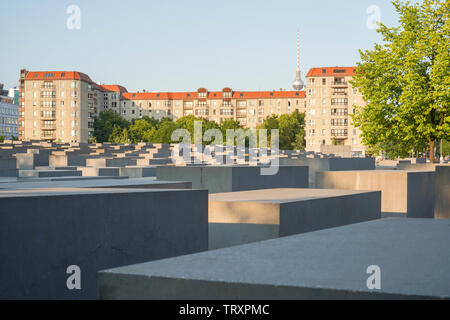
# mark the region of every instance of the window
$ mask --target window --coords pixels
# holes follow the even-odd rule
[[[347,129],[332,129],[331,131],[331,135],[334,136],[347,136]]]
[[[347,119],[331,119],[331,125],[334,126],[347,126],[348,122],[347,124]]]
[[[348,112],[346,108],[340,108],[338,109],[334,108],[336,109],[331,109],[331,115],[342,116],[347,116]]]
[[[322,85],[326,85],[326,78],[322,78]]]
[[[334,98],[336,99],[332,99],[331,104],[332,105],[348,105],[348,98]]]

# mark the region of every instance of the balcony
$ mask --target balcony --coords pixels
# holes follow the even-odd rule
[[[41,140],[56,140],[56,133],[55,135],[47,136],[41,136]]]
[[[43,125],[42,127],[41,125],[41,130],[49,130],[53,131],[51,130],[56,130],[56,125]]]
[[[336,138],[339,139],[346,139],[348,135],[348,130],[346,129],[332,129],[331,132],[331,136]]]
[[[55,120],[56,118],[56,113],[48,113],[50,114],[45,113],[41,113],[41,119],[43,119],[47,120],[47,119],[51,120]]]
[[[56,92],[55,94],[49,95],[45,95],[41,94],[40,97],[42,99],[55,99],[56,97]]]
[[[332,95],[335,96],[347,96],[347,92],[333,92]]]
[[[348,85],[349,84],[345,81],[334,81],[332,84],[333,87],[347,87]]]

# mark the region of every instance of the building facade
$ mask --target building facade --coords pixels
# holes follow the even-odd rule
[[[19,100],[19,89],[16,87],[12,88],[11,87],[8,91],[8,97],[12,98],[13,100],[13,104],[19,105],[18,98]]]
[[[175,120],[183,116],[192,115],[215,121],[219,123],[230,119],[238,121],[242,126],[253,128],[262,123],[267,116],[290,113],[296,110],[305,112],[305,91],[234,91],[230,88],[225,88],[221,91],[209,91],[205,88],[201,88],[194,92],[143,92],[129,93],[126,88],[119,85],[102,85],[93,82],[89,76],[81,72],[67,71],[33,71],[21,70],[19,92],[20,138],[26,140],[34,139],[67,142],[87,142],[93,133],[93,128],[94,117],[99,115],[101,111],[112,110],[118,113],[127,120],[137,119],[146,116],[158,119],[168,117]]]
[[[305,112],[306,150],[320,152],[322,145],[349,145],[355,154],[364,155],[366,149],[361,143],[359,130],[353,127],[350,114],[355,112],[353,105],[365,105],[361,95],[351,87],[350,81],[355,73],[356,67],[311,68],[306,77],[306,91],[297,90],[291,91],[235,91],[229,87],[219,91],[209,91],[204,87],[192,92],[128,92],[125,87],[118,85],[104,85],[93,82],[89,76],[81,72],[65,71],[31,71],[21,70],[19,90],[20,138],[26,140],[37,139],[66,142],[87,142],[93,134],[94,117],[98,116],[103,110],[113,110],[129,121],[147,116],[157,119],[168,117],[175,120],[181,117],[191,115],[220,123],[229,119],[237,121],[244,127],[255,128],[269,116],[287,114],[296,111]]]
[[[350,82],[356,71],[356,67],[328,67],[324,68],[312,68],[308,73],[306,77],[306,104],[305,127],[306,150],[309,151],[321,152],[321,145],[340,145],[351,146],[352,152],[356,155],[364,156],[366,148],[362,144],[360,136],[361,132],[353,126],[351,115],[355,113],[355,106],[365,106],[366,104],[362,96],[357,90],[353,88]]]
[[[13,99],[4,96],[0,96],[0,136],[5,137],[5,139],[11,139],[19,137],[19,119],[18,106],[13,103]]]

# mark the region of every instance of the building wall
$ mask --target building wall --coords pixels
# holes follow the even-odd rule
[[[311,70],[306,77],[306,115],[305,119],[306,143],[306,151],[320,152],[321,145],[331,145],[335,144],[349,146],[351,147],[353,153],[365,154],[365,147],[361,144],[360,131],[353,126],[353,122],[351,116],[355,111],[355,106],[365,106],[366,104],[360,93],[353,89],[350,82],[354,73],[355,67],[348,67],[346,68],[337,67],[333,68],[316,68]]]
[[[86,81],[73,79],[63,80],[26,80],[24,83],[24,89],[22,97],[23,115],[23,133],[22,138],[27,140],[34,139],[48,140],[66,142],[86,142],[89,136],[88,123],[88,119],[90,111],[90,103],[88,100],[88,93],[92,93],[91,84]]]
[[[0,97],[0,135],[7,139],[11,139],[13,137],[19,137],[19,120],[18,122],[19,115],[18,110],[18,106],[13,104],[11,99],[3,98],[5,97]]]
[[[365,149],[361,143],[360,132],[352,126],[350,114],[354,112],[353,105],[365,105],[361,95],[353,89],[349,82],[354,74],[355,67],[312,68],[306,78],[306,91],[234,91],[230,88],[225,88],[221,91],[209,91],[203,87],[194,92],[142,92],[130,93],[123,87],[116,85],[102,85],[94,83],[87,75],[75,72],[68,72],[74,79],[62,79],[57,77],[63,72],[49,72],[45,74],[56,74],[55,78],[42,79],[44,73],[40,72],[41,79],[37,80],[31,76],[34,72],[27,76],[28,71],[21,69],[19,108],[22,139],[37,139],[58,140],[64,142],[87,142],[92,134],[94,117],[104,110],[113,110],[129,121],[147,116],[160,119],[166,116],[175,120],[184,116],[191,115],[220,123],[229,119],[239,121],[244,127],[255,128],[262,123],[268,116],[288,114],[296,110],[306,113],[306,147],[308,151],[320,152],[321,145],[330,145],[334,143],[351,146],[353,151],[364,155]]]

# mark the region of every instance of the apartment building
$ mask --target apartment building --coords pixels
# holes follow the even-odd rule
[[[127,90],[119,85],[100,85],[93,82],[89,76],[81,72],[69,71],[29,71],[22,69],[19,84],[19,137],[26,140],[35,139],[66,142],[87,142],[94,132],[94,119],[103,109],[116,109],[120,102],[121,94]]]
[[[19,119],[18,106],[13,103],[13,99],[5,96],[0,96],[0,136],[7,138],[5,139],[10,139],[19,137]]]
[[[350,115],[355,112],[355,106],[365,106],[366,104],[361,95],[357,90],[352,87],[350,82],[356,71],[356,67],[328,67],[324,68],[313,68],[308,71],[306,78],[306,114],[305,118],[306,144],[306,151],[321,152],[321,145],[342,145],[351,146],[353,154],[365,155],[365,147],[362,145],[359,130],[353,126],[352,119]]]
[[[351,87],[350,81],[357,67],[327,67],[310,69],[306,77],[306,91],[295,90],[291,91],[280,90],[266,91],[235,91],[231,88],[225,88],[220,91],[209,91],[205,87],[191,92],[128,92],[125,87],[118,85],[104,85],[93,82],[87,74],[71,71],[31,71],[21,70],[19,89],[20,139],[37,139],[66,142],[87,142],[93,133],[94,117],[104,110],[113,110],[128,120],[137,119],[146,116],[158,119],[168,117],[175,120],[183,116],[192,115],[221,123],[229,119],[239,121],[244,127],[255,128],[269,116],[287,114],[296,110],[306,113],[306,147],[308,151],[321,152],[321,145],[350,145],[353,152],[364,156],[365,148],[361,143],[359,130],[353,127],[350,114],[354,112],[354,105],[365,105],[361,95]]]
[[[66,142],[87,142],[94,132],[94,117],[104,110],[114,110],[127,120],[148,116],[158,119],[169,117],[175,120],[183,116],[192,115],[215,121],[219,123],[228,119],[239,121],[245,127],[253,128],[262,123],[267,116],[290,113],[296,110],[305,112],[305,91],[234,91],[230,88],[225,88],[221,91],[208,91],[205,87],[193,92],[141,92],[131,93],[125,88],[119,85],[103,85],[93,82],[87,74],[74,71],[29,71],[22,69],[19,84],[19,130],[20,138],[25,140],[36,139]]]
[[[305,91],[234,91],[230,88],[225,88],[221,91],[209,91],[205,88],[201,88],[194,92],[149,92],[127,93],[122,94],[122,99],[120,111],[121,115],[128,120],[148,116],[157,119],[169,117],[175,120],[181,117],[191,115],[220,123],[229,119],[238,121],[244,127],[253,128],[262,123],[267,116],[290,113],[296,110],[304,112],[304,106]]]

